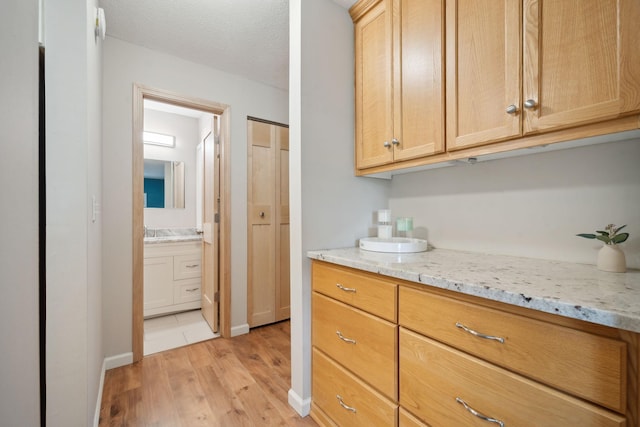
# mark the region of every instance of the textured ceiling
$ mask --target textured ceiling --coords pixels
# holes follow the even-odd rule
[[[100,6],[105,10],[107,35],[138,45],[166,53],[288,91],[289,23],[289,0],[100,0]],[[356,0],[332,0],[344,8],[350,7]]]

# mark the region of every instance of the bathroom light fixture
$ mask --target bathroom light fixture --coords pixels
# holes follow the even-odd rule
[[[175,136],[146,131],[143,131],[143,140],[145,144],[158,145],[168,147],[175,147]]]

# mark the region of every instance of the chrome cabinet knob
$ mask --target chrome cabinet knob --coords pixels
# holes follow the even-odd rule
[[[524,102],[524,107],[528,109],[533,109],[537,106],[537,102],[536,101],[532,99],[529,99]]]
[[[516,105],[512,104],[506,108],[506,113],[509,114],[513,114],[517,113],[518,109],[518,108]]]
[[[386,149],[387,148],[391,147],[391,143],[387,142],[389,141],[384,141],[383,145]]]
[[[398,145],[400,144],[399,140],[398,140],[395,138],[392,139],[392,144],[394,145]]]

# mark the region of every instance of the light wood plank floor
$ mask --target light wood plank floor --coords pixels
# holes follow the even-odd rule
[[[192,427],[197,426],[318,426],[310,417],[301,418],[287,403],[287,394],[290,387],[290,321],[286,321],[254,329],[248,334],[229,339],[219,338],[148,356],[138,363],[106,371],[99,427],[114,426]]]

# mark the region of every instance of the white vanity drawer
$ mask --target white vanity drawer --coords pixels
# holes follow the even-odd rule
[[[190,255],[178,255],[174,256],[174,261],[173,279],[176,280],[195,278],[201,277],[201,254],[192,254]]]
[[[198,280],[190,280],[186,281],[178,286],[174,286],[174,299],[173,303],[178,304],[196,301],[199,301],[201,297],[201,282],[198,278]]]

